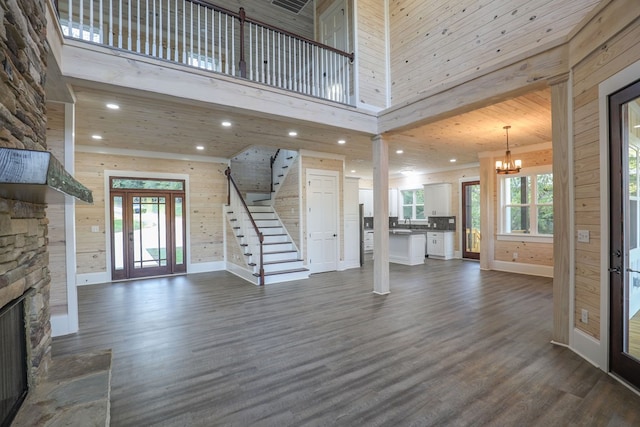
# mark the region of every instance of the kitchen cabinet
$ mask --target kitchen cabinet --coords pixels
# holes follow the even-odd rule
[[[427,253],[430,258],[447,259],[452,259],[454,255],[454,232],[434,231],[429,231],[427,234]]]
[[[364,217],[370,217],[374,216],[374,195],[372,189],[359,189],[359,203],[364,204]],[[390,188],[388,194],[389,212],[389,216],[395,217],[398,216],[398,190],[394,188]]]
[[[409,230],[402,230],[403,232],[390,231],[389,238],[389,262],[407,265],[418,265],[424,263],[425,253],[425,242],[426,237],[424,233],[418,233],[409,231],[408,233],[404,232]]]
[[[397,217],[398,215],[398,190],[394,188],[390,188],[389,191],[389,216],[392,217]]]
[[[364,205],[363,215],[366,217],[373,217],[374,204],[373,203],[373,189],[359,189],[359,203]]]
[[[436,184],[424,184],[424,191],[425,216],[451,216],[451,195],[452,187],[451,183],[440,183]]]
[[[374,231],[372,230],[364,230],[364,250],[365,252],[369,252],[373,251],[374,247]]]

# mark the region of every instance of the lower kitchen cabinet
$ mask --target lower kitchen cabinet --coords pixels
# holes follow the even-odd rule
[[[364,235],[364,251],[367,252],[373,251],[374,245],[374,231],[372,230],[366,230],[365,228]]]
[[[434,231],[429,231],[427,234],[427,254],[430,258],[447,259],[452,259],[454,255],[454,232]]]

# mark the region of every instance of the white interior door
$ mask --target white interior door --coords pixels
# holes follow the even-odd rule
[[[348,42],[347,14],[345,0],[336,1],[336,2],[320,16],[320,23],[322,43],[340,50],[347,51],[349,47]]]
[[[307,264],[311,273],[316,273],[337,270],[338,261],[338,172],[324,171],[307,171]]]

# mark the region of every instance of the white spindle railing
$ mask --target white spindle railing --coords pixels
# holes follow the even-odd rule
[[[243,9],[238,14],[198,0],[58,0],[60,22],[65,36],[105,45],[230,75],[285,89],[348,104],[351,99],[352,63],[354,56],[245,17]]]

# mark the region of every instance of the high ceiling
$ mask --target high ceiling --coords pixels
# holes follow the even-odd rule
[[[199,155],[230,158],[252,146],[309,150],[346,156],[346,174],[371,179],[372,167],[371,136],[333,127],[293,121],[279,116],[260,118],[242,111],[198,105],[175,99],[150,98],[143,93],[122,93],[83,87],[74,87],[76,98],[76,145],[172,153],[176,155]],[[504,125],[511,125],[509,139],[511,148],[551,141],[550,91],[545,89],[443,120],[386,136],[389,142],[389,167],[391,177],[408,170],[420,173],[477,163],[479,152],[506,150]],[[118,104],[119,110],[110,110],[105,105],[111,102]],[[221,121],[229,121],[233,126],[226,128],[221,125]],[[294,138],[287,135],[292,129],[298,133]],[[101,140],[92,139],[92,135],[101,135]],[[404,153],[395,154],[400,148]],[[340,145],[337,140],[346,140]],[[450,159],[457,159],[454,165]]]

